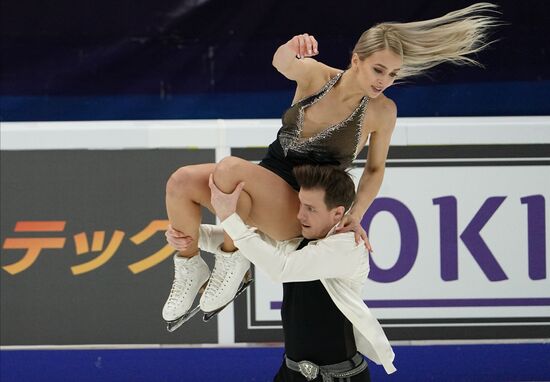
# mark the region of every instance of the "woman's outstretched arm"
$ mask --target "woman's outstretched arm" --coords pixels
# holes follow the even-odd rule
[[[383,179],[385,170],[385,166],[392,134],[396,123],[396,108],[393,101],[388,100],[390,103],[384,109],[384,113],[380,113],[382,117],[378,128],[370,135],[367,160],[361,177],[359,182],[356,199],[350,211],[350,215],[354,216],[360,221],[367,210],[379,192]]]
[[[365,213],[372,203],[379,192],[383,180],[385,169],[385,164],[387,157],[392,134],[396,123],[397,110],[394,101],[387,99],[380,113],[377,113],[378,117],[373,122],[377,127],[370,136],[367,160],[357,189],[356,198],[352,207],[348,213],[344,216],[337,229],[338,232],[346,232],[351,230],[355,231],[356,242],[363,240],[367,249],[372,252],[373,249],[364,230],[360,225],[362,219]]]
[[[288,79],[293,80],[297,82],[306,84],[311,78],[310,68],[318,62],[313,59],[306,59],[306,57],[312,57],[318,55],[318,44],[313,36],[306,34],[301,34],[294,37],[277,49],[274,55],[272,63],[275,68]]]

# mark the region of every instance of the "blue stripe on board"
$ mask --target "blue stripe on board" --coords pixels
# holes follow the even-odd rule
[[[283,352],[281,348],[261,348],[203,349],[188,349],[85,350],[1,350],[0,355],[0,378],[2,382],[67,381],[87,382],[92,381],[118,381],[151,382],[192,381],[202,382],[215,381],[234,382],[271,381],[281,362]],[[550,343],[544,344],[453,345],[415,346],[395,346],[397,373],[387,377],[382,367],[370,364],[372,381],[477,381],[550,381]]]
[[[238,93],[224,93],[152,96],[153,95],[85,96],[16,96],[4,95],[0,97],[0,120],[4,121],[123,120],[174,119],[257,118],[280,118],[283,110],[288,107],[292,96],[292,92],[282,92]],[[421,86],[397,86],[388,90],[387,95],[397,103],[399,117],[442,116],[502,116],[525,115],[550,115],[550,80],[536,82],[506,82]]]

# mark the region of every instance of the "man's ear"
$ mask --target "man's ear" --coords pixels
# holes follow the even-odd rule
[[[334,217],[336,221],[338,221],[342,219],[345,213],[345,209],[344,206],[339,206],[334,209],[335,211],[335,213]]]

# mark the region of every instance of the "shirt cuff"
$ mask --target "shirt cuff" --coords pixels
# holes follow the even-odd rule
[[[220,223],[224,230],[234,241],[246,235],[248,228],[237,213],[234,213]]]
[[[391,361],[387,361],[389,362],[383,364],[383,366],[387,374],[391,374],[395,372],[397,370]]]

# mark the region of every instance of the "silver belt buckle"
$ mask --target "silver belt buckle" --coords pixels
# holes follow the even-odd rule
[[[302,375],[309,381],[314,380],[318,375],[319,371],[319,367],[316,365],[308,361],[300,361],[299,363],[298,361],[298,366]]]

